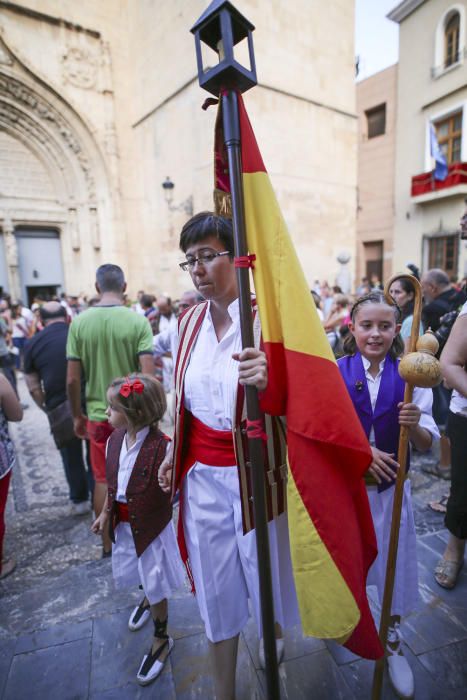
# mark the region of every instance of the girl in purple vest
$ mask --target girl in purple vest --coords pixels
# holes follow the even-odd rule
[[[167,634],[168,607],[167,598],[183,584],[184,576],[173,525],[170,497],[161,490],[158,481],[158,469],[165,456],[170,439],[159,430],[158,423],[166,409],[165,393],[160,383],[151,375],[133,374],[126,378],[114,379],[107,392],[108,405],[107,414],[109,422],[114,429],[107,443],[106,456],[107,499],[103,510],[91,528],[97,534],[102,532],[108,520],[112,542],[112,568],[116,588],[139,586],[144,590],[144,598],[130,616],[129,630],[138,630],[152,614],[154,625],[154,636],[151,648],[142,661],[137,676],[138,682],[143,685],[150,683],[160,674],[175,642]]]
[[[376,586],[381,604],[383,596],[392,512],[395,476],[399,466],[396,460],[401,425],[408,426],[410,442],[420,451],[426,451],[431,447],[433,439],[439,439],[439,433],[431,415],[432,389],[414,388],[413,403],[403,404],[404,384],[398,373],[398,357],[403,353],[404,347],[400,334],[400,311],[397,306],[388,304],[381,292],[375,291],[358,299],[351,311],[350,332],[343,345],[347,355],[337,362],[363,427],[370,442],[373,459],[366,476],[368,495],[376,532],[379,554],[369,572],[367,584]],[[413,674],[402,652],[399,630],[400,619],[414,610],[418,602],[418,588],[415,527],[411,500],[410,481],[406,479],[404,490],[394,592],[391,611],[391,623],[388,638],[388,666],[391,683],[400,697],[409,698],[414,694]]]

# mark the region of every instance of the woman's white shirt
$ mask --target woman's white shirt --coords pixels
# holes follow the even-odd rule
[[[232,354],[241,351],[241,339],[238,298],[227,307],[232,324],[223,338],[218,342],[210,312],[210,303],[203,321],[186,370],[184,386],[184,399],[185,407],[198,419],[213,429],[222,430],[231,430],[238,385],[238,362],[232,358]]]

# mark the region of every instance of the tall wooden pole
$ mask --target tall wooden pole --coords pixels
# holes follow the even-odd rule
[[[262,624],[265,656],[267,691],[268,700],[279,700],[280,696],[275,637],[275,619],[273,601],[267,516],[264,482],[263,438],[248,436],[250,461],[250,469],[252,476],[253,498]],[[221,95],[225,146],[227,150],[232,207],[235,253],[237,257],[248,255],[245,219],[241,156],[240,129],[237,94],[233,89]],[[242,348],[254,347],[254,341],[249,269],[236,267],[239,295]],[[260,420],[262,416],[260,409],[257,389],[253,386],[245,386],[245,395],[248,421]]]
[[[409,442],[409,428],[401,425],[398,449],[398,458],[399,468],[397,472],[394,495],[391,526],[387,562],[385,583],[382,606],[379,634],[382,646],[386,650],[388,632],[391,614],[391,609],[395,578],[402,506],[406,471],[407,454]],[[385,295],[390,303],[394,303],[389,295],[389,290],[394,281],[402,278],[409,279],[415,288],[415,305],[409,347],[409,352],[414,352],[419,335],[421,315],[421,289],[419,281],[415,277],[408,275],[396,275],[385,284]],[[378,700],[381,696],[384,665],[386,654],[375,663],[372,692],[372,700]],[[404,392],[404,403],[412,403],[413,391],[413,385],[407,381]]]

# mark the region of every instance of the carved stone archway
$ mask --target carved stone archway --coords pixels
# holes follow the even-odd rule
[[[14,232],[16,226],[45,226],[57,228],[60,232],[65,272],[65,277],[81,264],[85,254],[99,254],[101,247],[101,228],[113,218],[111,189],[105,163],[91,130],[73,107],[18,59],[0,35],[0,130],[22,143],[46,169],[55,194],[43,200],[21,196],[21,191],[5,196],[0,190],[0,227],[4,234],[10,293],[17,297],[19,293],[18,257]]]

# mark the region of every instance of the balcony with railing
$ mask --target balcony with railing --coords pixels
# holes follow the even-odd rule
[[[459,195],[467,195],[467,162],[456,162],[448,166],[448,172],[447,177],[443,180],[439,180],[435,179],[433,171],[426,172],[412,177],[411,184],[411,197],[413,203],[420,203],[429,202],[438,199]]]
[[[434,80],[447,72],[463,64],[464,58],[467,58],[467,48],[461,48],[453,54],[448,57],[439,65],[433,66],[431,69],[431,76]]]

